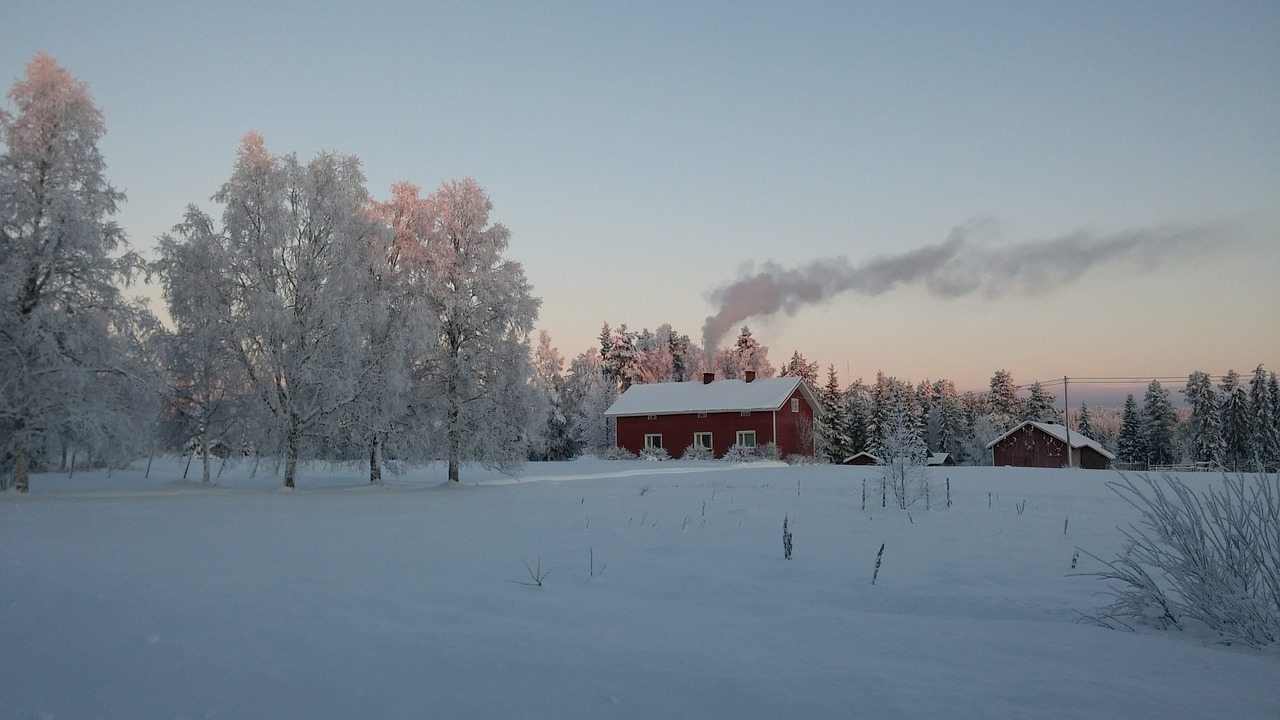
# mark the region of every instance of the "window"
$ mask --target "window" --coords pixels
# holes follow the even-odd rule
[[[748,417],[751,415],[751,411],[747,410],[745,410],[740,412],[740,416],[744,417]]]
[[[712,433],[708,432],[699,432],[693,434],[694,441],[694,445],[700,447],[708,449],[712,449],[713,445],[712,438]]]
[[[707,413],[705,412],[698,412],[697,415],[698,418],[705,418],[707,417]]]
[[[756,447],[756,431],[737,431],[736,444],[745,447]]]
[[[663,449],[662,434],[646,434],[644,437],[644,445],[645,449]]]
[[[652,421],[657,419],[657,415],[648,415],[646,419]]]
[[[798,398],[792,398],[790,402],[791,410],[792,413],[798,413],[800,410],[800,402]]]

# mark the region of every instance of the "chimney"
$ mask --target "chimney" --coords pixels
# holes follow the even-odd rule
[[[750,383],[754,381],[756,377],[756,370],[745,370],[744,375],[744,379],[746,383]]]
[[[703,384],[709,384],[713,382],[715,378],[715,372],[704,372],[702,379]]]

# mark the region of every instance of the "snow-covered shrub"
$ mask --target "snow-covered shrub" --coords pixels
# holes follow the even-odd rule
[[[925,494],[927,448],[904,415],[898,414],[890,420],[882,435],[881,462],[884,483],[892,494],[898,507],[905,510]]]
[[[817,463],[817,460],[813,456],[801,454],[791,454],[782,459],[787,465],[812,465]]]
[[[758,459],[755,447],[735,444],[729,448],[723,458],[725,461],[737,463],[754,461]]]
[[[712,449],[696,443],[687,446],[682,455],[682,459],[689,460],[710,460],[714,459],[714,453]]]
[[[650,461],[663,461],[671,458],[664,448],[653,448],[643,448],[639,454],[639,459]]]
[[[605,450],[601,456],[605,460],[629,460],[636,459],[636,455],[623,448],[615,446]]]
[[[1240,642],[1257,647],[1280,641],[1280,475],[1224,476],[1222,486],[1198,495],[1175,476],[1164,474],[1158,480],[1147,475],[1123,476],[1107,485],[1142,514],[1141,524],[1122,531],[1128,541],[1125,552],[1112,561],[1102,561],[1107,569],[1089,574],[1111,582],[1109,593],[1115,600],[1090,618],[1104,625],[1142,623],[1162,627],[1183,627],[1187,619],[1199,622],[1216,632],[1225,642]]]
[[[781,459],[781,451],[775,443],[770,442],[756,447],[756,455],[758,459],[772,461],[777,461]]]

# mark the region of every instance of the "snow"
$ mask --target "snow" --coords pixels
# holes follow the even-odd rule
[[[795,377],[758,378],[750,382],[740,379],[726,379],[706,383],[699,381],[641,384],[631,385],[606,412],[607,416],[619,416],[705,412],[746,411],[777,411],[801,383],[801,378]],[[801,390],[814,408],[819,405],[806,387]]]
[[[534,718],[995,717],[1109,718],[1280,718],[1280,650],[1225,647],[1199,632],[1115,632],[1075,621],[1098,604],[1099,581],[1074,575],[1069,563],[1077,546],[1106,558],[1122,548],[1118,527],[1137,520],[1135,511],[1105,488],[1108,472],[998,468],[931,468],[931,508],[880,509],[876,468],[680,461],[658,463],[586,461],[527,465],[519,481],[470,467],[463,471],[472,484],[442,485],[443,468],[431,467],[370,487],[359,468],[303,467],[295,491],[283,491],[265,463],[255,479],[248,464],[227,466],[216,488],[181,480],[181,462],[157,460],[147,480],[140,464],[127,471],[34,475],[29,495],[0,494],[0,718],[317,718],[530,717]],[[780,532],[784,515],[794,536],[795,557],[784,561]],[[876,586],[869,583],[880,544],[886,547]],[[548,574],[534,587],[524,562]],[[1212,476],[1183,475],[1191,484],[1213,482]],[[1082,553],[1079,572],[1098,567]],[[954,507],[944,508],[948,477]]]

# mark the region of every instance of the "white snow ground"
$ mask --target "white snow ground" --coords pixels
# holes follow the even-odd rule
[[[249,465],[228,466],[216,488],[180,481],[181,463],[157,461],[148,480],[141,471],[34,475],[30,495],[0,494],[0,718],[920,718],[1280,718],[1280,648],[1226,647],[1194,632],[1115,632],[1075,621],[1101,601],[1097,579],[1070,575],[1076,546],[1108,558],[1123,547],[1116,526],[1134,521],[1136,513],[1104,487],[1111,473],[973,468],[931,469],[931,511],[880,509],[876,468],[585,461],[527,465],[520,483],[467,467],[462,487],[441,487],[440,467],[391,478],[392,487],[368,487],[357,468],[310,468],[289,493],[266,471],[252,479]],[[795,557],[784,561],[780,528],[785,514],[794,536]],[[875,553],[886,544],[877,585],[871,585]],[[524,562],[548,574],[534,587]],[[868,508],[860,510],[862,479],[868,479]],[[954,506],[944,508],[947,476]],[[1098,567],[1082,554],[1079,571]]]

